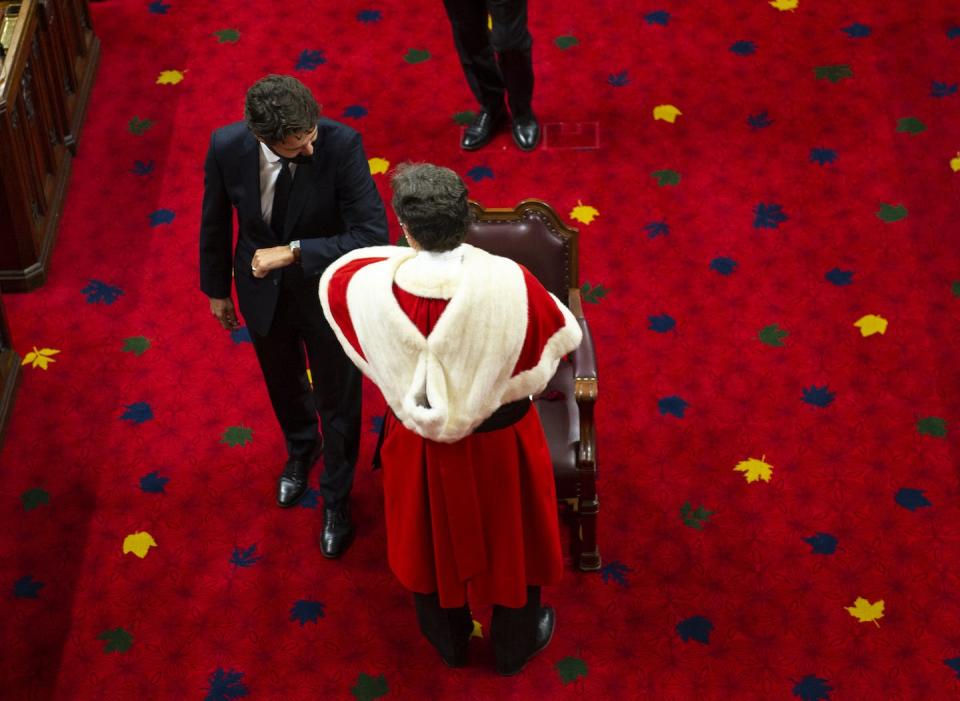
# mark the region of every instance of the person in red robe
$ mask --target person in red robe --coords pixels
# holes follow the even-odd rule
[[[473,625],[469,602],[494,605],[490,633],[500,674],[515,674],[550,642],[555,624],[555,610],[540,603],[541,586],[557,583],[563,570],[554,479],[547,442],[531,397],[543,391],[562,357],[579,346],[582,334],[572,314],[521,265],[464,243],[468,218],[467,188],[454,171],[429,164],[403,164],[392,175],[393,205],[409,247],[381,246],[354,250],[331,264],[320,279],[320,296],[324,313],[349,358],[379,387],[388,405],[379,452],[383,473],[389,566],[401,583],[413,592],[420,629],[450,667],[464,666]]]

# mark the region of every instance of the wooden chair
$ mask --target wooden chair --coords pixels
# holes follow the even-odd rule
[[[547,437],[553,462],[558,499],[572,506],[572,524],[571,541],[575,566],[584,571],[599,570],[601,563],[597,542],[596,524],[598,509],[596,447],[594,420],[594,404],[598,395],[597,369],[592,338],[582,309],[578,271],[578,231],[565,225],[550,206],[541,201],[530,199],[522,202],[512,209],[486,209],[474,202],[470,203],[473,220],[468,227],[467,243],[518,262],[535,275],[545,288],[567,304],[581,326],[583,337],[580,347],[561,362],[554,377],[535,403]]]

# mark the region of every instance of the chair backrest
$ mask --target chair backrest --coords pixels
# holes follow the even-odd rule
[[[485,209],[476,202],[469,202],[473,221],[468,225],[466,242],[491,253],[509,258],[525,266],[546,288],[564,303],[568,303],[570,288],[579,288],[578,267],[578,231],[565,225],[550,206],[539,200],[529,199],[521,202],[514,208]]]

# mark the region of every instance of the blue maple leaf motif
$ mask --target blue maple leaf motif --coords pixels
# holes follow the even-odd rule
[[[109,305],[114,303],[123,293],[122,289],[94,279],[90,279],[88,285],[81,290],[81,294],[87,295],[87,303],[101,303]]]
[[[364,107],[360,105],[350,105],[343,111],[343,117],[357,119],[362,118],[368,115],[368,110]]]
[[[649,329],[661,333],[665,333],[674,329],[676,324],[675,320],[670,316],[666,314],[660,314],[662,315],[649,316]]]
[[[232,554],[230,558],[230,563],[237,567],[250,567],[260,560],[260,556],[255,555],[257,547],[255,543],[248,548],[242,549],[238,546],[234,546]]]
[[[218,667],[208,680],[209,687],[204,701],[229,701],[235,699],[248,696],[248,688],[241,682],[245,673],[232,670],[225,670]]]
[[[836,151],[832,149],[820,148],[812,148],[810,151],[810,160],[822,166],[825,165],[834,163],[837,157]]]
[[[643,227],[648,234],[648,238],[654,238],[658,236],[668,236],[670,230],[669,225],[664,221],[657,221],[655,222],[650,222]]]
[[[252,343],[248,327],[242,325],[241,327],[231,330],[230,335],[233,343],[238,345],[242,343]]]
[[[309,488],[297,504],[302,508],[316,509],[319,503],[320,491],[312,488]]]
[[[303,50],[301,53],[295,66],[295,70],[314,70],[319,66],[326,63],[326,59],[322,50]]]
[[[732,53],[742,56],[748,56],[754,54],[756,51],[756,44],[752,41],[744,40],[740,40],[731,45],[729,49]]]
[[[958,678],[960,678],[960,657],[955,657],[957,658],[945,659],[944,663],[952,669],[956,673]]]
[[[135,424],[141,424],[154,418],[150,405],[145,402],[136,402],[129,405],[124,405],[126,409],[121,416],[121,420],[129,421]]]
[[[492,170],[490,167],[483,165],[473,167],[465,174],[475,182],[479,182],[485,178],[493,179],[494,175]]]
[[[684,412],[689,404],[679,396],[670,396],[662,398],[658,401],[658,407],[660,415],[665,415],[669,414],[683,419]]]
[[[845,286],[853,283],[852,282],[854,271],[845,271],[836,267],[825,274],[825,279],[837,286]]]
[[[867,25],[859,23],[854,23],[846,27],[842,28],[842,31],[847,34],[851,38],[865,38],[870,36],[873,30]]]
[[[755,217],[753,226],[756,228],[770,228],[774,229],[778,228],[780,224],[788,220],[788,216],[782,211],[782,205],[776,204],[758,203],[754,209]]]
[[[309,622],[317,623],[318,619],[325,617],[324,606],[323,602],[308,600],[299,600],[292,606],[290,617],[290,621],[299,621],[302,626]]]
[[[600,568],[600,572],[603,583],[608,584],[611,580],[623,587],[628,587],[628,582],[625,575],[632,570],[628,566],[618,561],[612,561]]]
[[[356,19],[361,22],[366,23],[370,23],[379,22],[382,18],[382,12],[379,10],[371,10],[362,10],[357,13]]]
[[[148,6],[149,12],[155,14],[166,14],[168,9],[170,8],[170,5],[165,3],[161,0],[157,0],[149,3]]]
[[[38,598],[39,590],[45,586],[44,582],[34,580],[32,576],[28,575],[21,578],[14,583],[14,596],[17,598],[30,598],[34,599]]]
[[[736,261],[727,257],[717,257],[712,260],[710,264],[710,268],[722,275],[729,275],[733,273],[737,265]]]
[[[619,73],[608,75],[608,82],[611,86],[618,87],[626,86],[630,82],[627,70],[624,70]]]
[[[676,631],[684,642],[688,642],[692,639],[705,645],[709,643],[709,635],[713,627],[712,623],[708,618],[698,615],[686,619],[677,624]]]
[[[931,502],[925,497],[923,490],[908,488],[902,488],[895,494],[895,502],[899,505],[911,511],[914,511],[919,508],[928,507],[932,506]]]
[[[159,209],[149,214],[149,218],[151,227],[155,227],[164,224],[171,223],[175,217],[175,211],[168,209]]]
[[[794,687],[792,691],[793,695],[798,697],[804,701],[823,701],[827,700],[832,689],[827,680],[811,675],[807,675],[800,680]]]
[[[946,97],[955,94],[958,89],[958,84],[950,84],[933,81],[931,88],[931,95],[936,98]]]
[[[664,10],[657,10],[644,15],[644,19],[648,25],[655,25],[667,26],[671,17],[670,13]]]
[[[370,432],[378,434],[382,431],[384,420],[384,415],[372,416],[370,421],[371,427]]]
[[[134,174],[140,176],[145,176],[151,174],[154,169],[154,161],[146,161],[135,160],[134,165],[131,171]]]
[[[960,38],[960,26],[954,26],[947,29],[946,34],[948,39],[952,40]]]
[[[830,534],[818,532],[814,535],[802,539],[812,546],[812,554],[830,555],[835,553],[838,541],[836,537]]]
[[[812,386],[808,388],[803,388],[803,401],[809,404],[820,407],[825,407],[831,404],[835,397],[835,393],[831,393],[826,385],[822,387]]]
[[[154,471],[141,477],[139,484],[142,491],[149,493],[165,493],[165,485],[169,482],[170,478],[159,475],[159,471]]]
[[[747,119],[747,124],[750,126],[752,130],[757,130],[769,127],[773,124],[773,120],[768,115],[767,110],[753,115],[749,115]]]

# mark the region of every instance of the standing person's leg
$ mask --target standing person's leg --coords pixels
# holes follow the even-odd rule
[[[495,652],[497,672],[503,675],[513,675],[519,673],[536,654],[546,648],[552,638],[555,625],[555,611],[550,607],[541,607],[540,602],[540,586],[527,586],[527,603],[521,608],[512,608],[496,605],[493,610],[490,633]]]
[[[474,121],[466,130],[461,144],[464,149],[471,150],[479,148],[489,142],[498,124],[505,115],[504,97],[505,93],[504,81],[490,42],[490,37],[487,27],[487,8],[484,0],[444,0],[444,4],[451,26],[455,45],[466,80],[480,107],[480,111]]]
[[[422,633],[437,650],[445,664],[450,667],[462,667],[467,663],[468,643],[473,630],[472,614],[467,604],[457,608],[441,608],[437,593],[427,594],[414,593],[414,601],[419,625]]]
[[[540,130],[532,109],[534,78],[532,62],[532,36],[528,29],[527,0],[488,0],[493,25],[491,42],[498,59],[498,63],[507,93],[507,98],[513,123],[513,139],[522,150],[534,149],[539,140]]]

